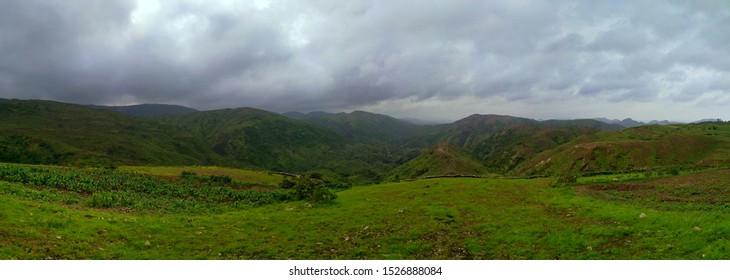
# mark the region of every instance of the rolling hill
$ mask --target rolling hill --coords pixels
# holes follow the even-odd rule
[[[372,113],[361,111],[354,111],[350,113],[336,113],[314,112],[306,114],[295,112],[286,113],[283,115],[296,119],[302,120],[325,128],[335,132],[346,139],[356,142],[363,143],[372,143],[400,145],[408,139],[417,138],[423,135],[436,130],[436,126],[420,125],[413,124],[385,115]]]
[[[505,173],[511,170],[524,161],[530,159],[539,153],[549,150],[583,135],[589,135],[600,131],[598,128],[575,126],[570,126],[562,128],[558,128],[544,127],[536,125],[526,125],[518,124],[503,129],[493,134],[473,147],[472,154],[493,172],[500,173]]]
[[[186,114],[199,111],[195,109],[177,105],[159,104],[138,104],[140,105],[120,106],[86,105],[92,108],[109,110],[119,112],[127,115],[139,117],[157,117]]]
[[[162,118],[163,122],[184,128],[207,143],[209,147],[219,155],[238,165],[281,171],[301,171],[320,168],[333,159],[341,157],[341,152],[345,147],[345,139],[328,130],[305,122],[292,119],[274,113],[252,108],[237,108],[198,112],[177,116]]]
[[[484,165],[475,159],[466,151],[451,143],[445,142],[425,150],[421,154],[396,168],[390,175],[390,180],[413,179],[422,178],[430,176],[470,175],[485,175],[489,172]]]
[[[206,147],[204,143],[190,133],[179,128],[129,116],[106,110],[93,109],[85,106],[48,101],[32,100],[14,100],[0,99],[0,161],[9,162],[43,164],[82,165],[157,164],[219,164],[219,158]]]
[[[514,174],[530,175],[535,174],[554,175],[568,173],[612,172],[632,170],[649,170],[673,168],[691,168],[727,166],[730,162],[730,124],[721,122],[709,123],[661,126],[657,125],[636,127],[616,132],[602,132],[577,138],[567,143],[541,153],[517,166],[514,170]]]

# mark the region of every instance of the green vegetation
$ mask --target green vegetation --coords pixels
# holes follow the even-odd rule
[[[576,126],[563,128],[549,128],[533,125],[513,125],[498,132],[490,136],[483,141],[475,145],[472,153],[486,165],[490,171],[503,174],[508,172],[526,160],[530,159],[542,152],[547,151],[572,140],[580,136],[593,134],[599,131],[594,128]]]
[[[47,101],[28,101],[0,99],[0,162],[97,166],[108,166],[138,164],[218,164],[219,160],[217,155],[205,147],[203,143],[188,132],[179,128],[151,121],[130,117],[111,111],[92,109],[84,106]]]
[[[45,101],[0,100],[0,163],[0,174],[0,259],[521,259],[729,259],[730,204],[730,124],[721,122],[659,126],[643,126],[617,131],[616,127],[590,120],[542,121],[495,115],[474,115],[451,124],[426,127],[408,124],[386,116],[357,111],[349,114],[289,114],[295,119],[247,107],[145,119],[83,106]],[[500,176],[534,179],[507,179]]]
[[[448,143],[442,143],[427,150],[415,158],[401,165],[392,172],[391,180],[413,179],[433,176],[456,175],[469,175],[476,176],[488,174],[487,168],[475,159],[468,153],[455,145]]]
[[[673,170],[723,167],[730,165],[730,123],[702,123],[696,124],[661,126],[656,125],[631,128],[617,132],[602,132],[580,137],[565,144],[538,154],[514,168],[510,173],[517,175],[556,175],[568,172],[578,173],[617,172],[637,171],[641,172],[652,171],[664,172]]]
[[[549,187],[551,179],[504,179],[454,178],[432,179],[358,187],[341,191],[331,203],[313,205],[309,202],[289,201],[244,208],[227,207],[214,211],[206,207],[189,207],[182,211],[132,211],[122,206],[98,207],[81,193],[73,203],[72,191],[24,183],[0,182],[0,204],[2,208],[0,223],[0,258],[7,259],[346,259],[726,259],[730,254],[730,242],[726,237],[730,224],[725,183],[730,179],[730,171],[714,171],[699,175],[682,175],[673,179],[657,179],[641,182],[641,187],[619,184],[614,185]],[[88,174],[104,182],[120,175],[111,171],[23,166],[11,166],[15,168],[45,170],[35,175],[58,172],[71,175]],[[684,201],[654,199],[654,194],[672,189],[671,197],[689,197]],[[682,182],[691,182],[696,195],[687,187],[676,186]],[[198,197],[194,202],[205,204],[205,199]],[[115,200],[101,197],[98,203]],[[627,191],[634,191],[635,195],[622,195]],[[155,180],[144,176],[136,180]],[[164,204],[164,199],[149,203]],[[120,189],[111,194],[126,193]]]

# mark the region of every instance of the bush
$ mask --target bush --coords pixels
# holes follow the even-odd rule
[[[211,182],[216,183],[229,184],[233,182],[232,178],[230,176],[224,175],[222,176],[212,175],[207,179]]]
[[[279,188],[286,189],[291,189],[295,187],[296,185],[295,183],[287,179],[284,179],[278,186]]]
[[[334,192],[324,187],[320,186],[316,188],[315,188],[313,192],[310,200],[315,203],[328,203],[332,201],[337,198],[337,196]]]
[[[294,179],[293,181],[286,179],[278,185],[284,189],[293,189],[294,198],[298,200],[308,200],[314,203],[326,203],[336,199],[336,195],[329,187],[341,189],[349,188],[349,185],[340,183],[334,183],[317,179],[320,176],[313,176],[316,178],[308,177],[302,177]]]

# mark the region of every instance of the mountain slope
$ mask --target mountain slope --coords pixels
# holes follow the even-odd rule
[[[530,119],[500,115],[483,115],[475,114],[450,124],[444,129],[442,141],[447,141],[464,148],[469,149],[481,142],[493,134],[507,127],[518,124],[535,125],[539,125],[538,121]]]
[[[109,110],[119,112],[127,115],[141,117],[157,117],[186,114],[188,113],[197,112],[198,110],[178,105],[158,104],[138,104],[140,105],[120,106],[87,105],[92,108]]]
[[[543,127],[535,125],[514,125],[497,132],[481,142],[475,145],[472,150],[472,154],[493,172],[505,173],[511,170],[519,164],[533,157],[538,153],[552,149],[560,145],[570,141],[580,136],[592,134],[601,130],[595,128],[575,126],[560,128]]]
[[[0,99],[0,161],[9,162],[48,164],[95,165],[132,164],[217,164],[218,157],[213,153],[198,139],[191,134],[179,128],[129,116],[106,110],[91,109],[85,106],[48,101],[32,100],[14,100]]]
[[[730,124],[724,123],[704,123],[696,124],[660,126],[656,125],[636,127],[617,132],[603,132],[581,137],[553,149],[539,154],[516,167],[513,173],[522,175],[541,174],[551,175],[564,173],[601,172],[610,172],[630,170],[645,170],[684,167],[688,168],[725,166],[730,164]]]
[[[338,113],[334,114],[321,112],[314,112],[306,114],[295,112],[286,113],[283,115],[293,118],[303,120],[316,125],[326,128],[335,132],[346,139],[362,143],[376,143],[397,144],[414,137],[424,132],[429,130],[430,126],[415,125],[386,115],[377,114],[361,111],[354,111],[350,113]]]
[[[162,121],[181,127],[204,139],[216,153],[238,164],[282,171],[299,171],[319,168],[326,165],[330,160],[341,158],[345,145],[345,140],[341,137],[330,131],[305,122],[291,119],[274,113],[252,108],[238,108],[199,112],[163,118]]]
[[[484,175],[488,173],[487,168],[475,159],[467,152],[455,145],[450,143],[442,143],[424,151],[418,156],[403,164],[398,167],[391,173],[390,177],[392,180],[411,179],[421,178],[429,176],[458,175]]]

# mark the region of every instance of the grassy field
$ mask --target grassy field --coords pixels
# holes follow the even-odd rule
[[[232,208],[227,201],[207,202],[203,198],[185,197],[190,204],[198,201],[206,207],[168,208],[164,211],[145,208],[102,206],[85,203],[94,194],[55,187],[41,187],[26,183],[0,182],[0,258],[5,259],[726,259],[730,258],[730,210],[727,206],[729,171],[720,171],[630,182],[551,187],[552,179],[478,179],[456,178],[433,179],[357,187],[337,193],[338,198],[330,204],[312,204],[306,201],[289,201]],[[150,204],[172,202],[168,200],[149,200]],[[668,201],[658,194],[670,193]]]

